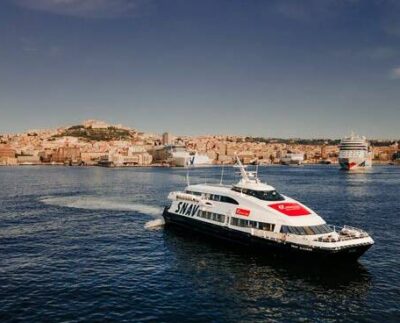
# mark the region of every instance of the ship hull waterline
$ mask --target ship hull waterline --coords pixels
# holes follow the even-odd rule
[[[168,207],[165,207],[163,214],[166,228],[171,227],[182,229],[186,232],[193,232],[220,240],[224,240],[239,246],[250,247],[252,251],[263,252],[268,252],[276,256],[289,259],[295,259],[300,260],[305,258],[325,262],[354,262],[366,252],[372,245],[367,245],[353,246],[348,248],[337,250],[333,250],[314,248],[311,250],[304,250],[298,245],[288,242],[277,242],[254,236],[248,233],[232,229],[226,226],[221,226],[172,213],[168,211]]]

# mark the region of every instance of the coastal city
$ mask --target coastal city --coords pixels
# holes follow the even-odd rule
[[[19,165],[59,165],[123,167],[130,166],[164,166],[211,165],[234,164],[236,154],[244,164],[320,164],[338,163],[339,147],[340,139],[317,139],[313,140],[295,139],[260,138],[237,136],[208,135],[196,136],[180,136],[167,132],[160,134],[147,133],[118,124],[114,125],[98,120],[86,120],[80,124],[55,129],[33,130],[18,134],[0,134],[0,165],[4,166]],[[373,164],[398,164],[400,159],[399,143],[393,140],[381,141],[371,140],[371,149]]]

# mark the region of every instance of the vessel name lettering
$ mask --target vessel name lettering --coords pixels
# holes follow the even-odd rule
[[[186,215],[194,216],[197,212],[199,208],[199,205],[195,205],[188,203],[183,202],[179,202],[175,211],[175,212],[179,214]]]

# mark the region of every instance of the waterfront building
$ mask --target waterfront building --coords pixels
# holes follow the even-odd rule
[[[75,147],[65,146],[66,147],[61,147],[56,150],[53,154],[51,160],[56,163],[69,163],[80,164],[81,160],[81,153],[79,148]]]
[[[0,166],[14,166],[18,164],[17,158],[9,157],[0,157]]]
[[[164,134],[163,132],[162,139],[162,144],[165,145],[169,145],[173,144],[173,141],[172,136],[169,132],[165,132]]]
[[[105,152],[99,151],[92,151],[88,152],[82,152],[81,155],[81,161],[82,161],[84,165],[90,166],[97,165],[99,160],[101,159],[101,157],[105,155]]]
[[[0,146],[0,158],[15,158],[16,154],[16,151],[13,149],[12,149],[10,145],[3,144],[1,145]]]
[[[17,158],[17,163],[20,165],[36,165],[41,164],[41,160],[39,155],[18,155]]]
[[[5,144],[1,144],[0,147],[0,165],[3,166],[16,165],[17,163],[16,155],[16,151],[10,147],[10,145]]]

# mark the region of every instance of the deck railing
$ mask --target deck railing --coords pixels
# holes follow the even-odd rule
[[[364,231],[356,228],[345,226],[338,232],[334,230],[335,234],[328,234],[312,239],[306,237],[308,236],[295,235],[282,233],[278,233],[269,231],[252,228],[251,231],[251,235],[259,237],[270,240],[282,242],[289,242],[311,247],[326,247],[327,243],[337,243],[352,240],[360,239],[368,237],[368,234]],[[340,233],[344,229],[355,231],[359,233],[358,235],[352,234],[351,233],[347,234]],[[336,227],[337,230],[340,227]]]

